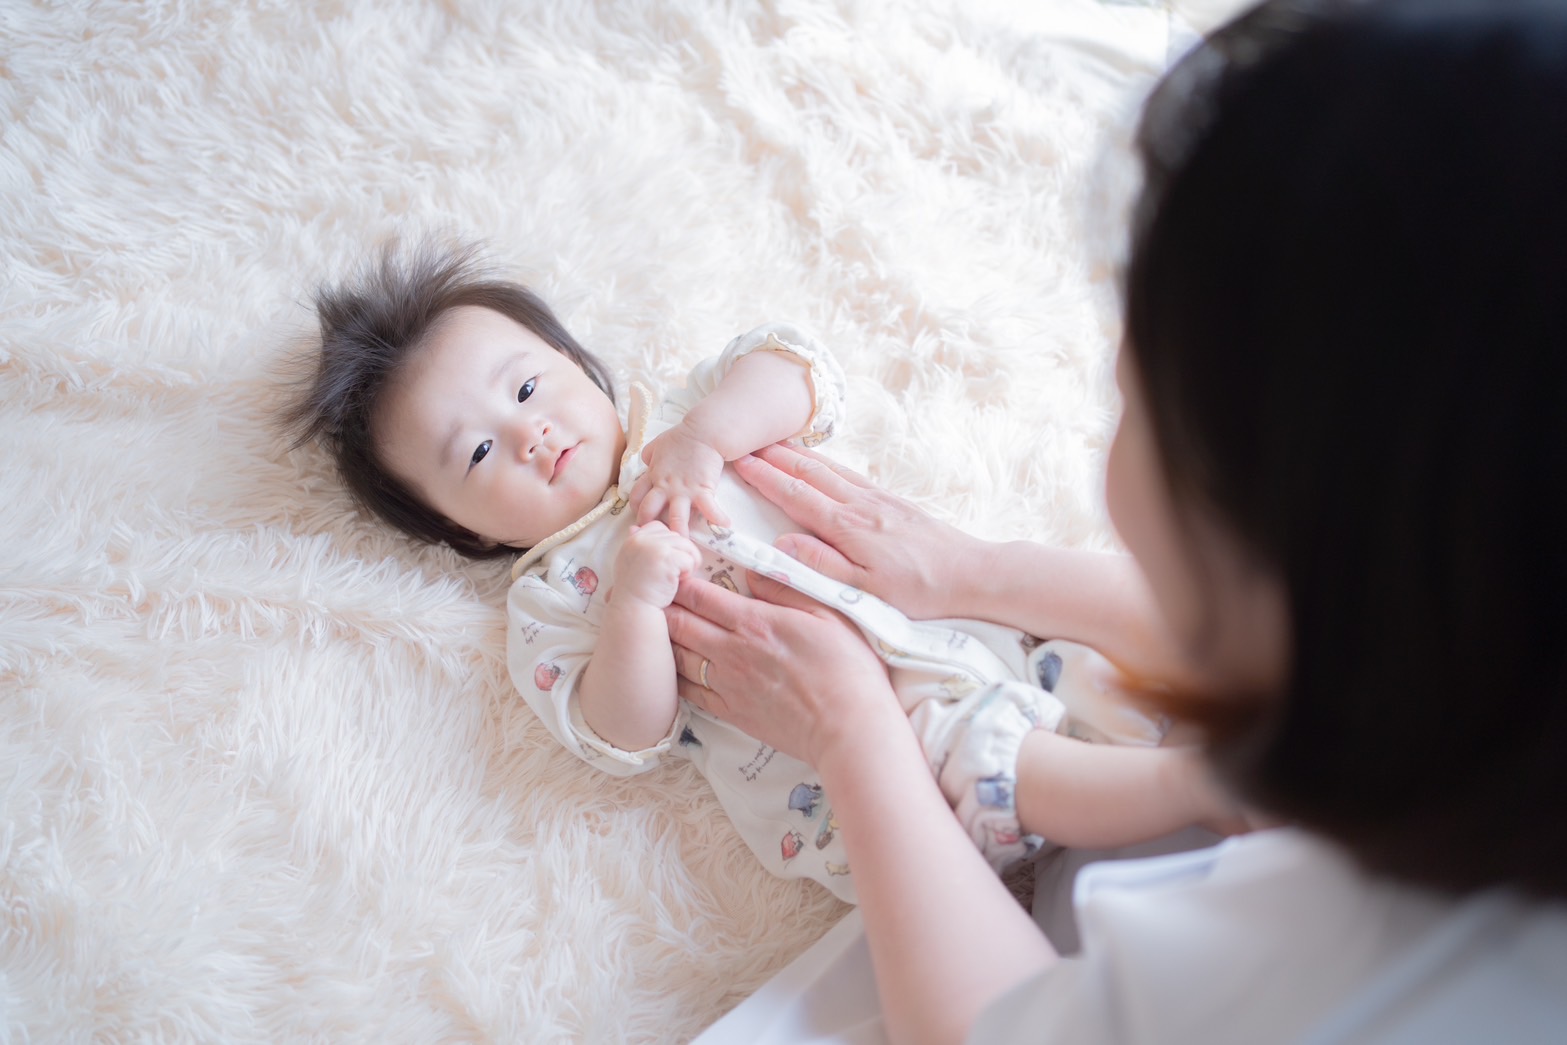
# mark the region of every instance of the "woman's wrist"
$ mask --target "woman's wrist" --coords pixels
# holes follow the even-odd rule
[[[884,668],[879,663],[877,672],[845,672],[840,678],[841,689],[836,700],[831,698],[831,710],[815,714],[815,727],[809,740],[809,752],[805,752],[805,760],[825,775],[840,762],[856,763],[864,758],[868,738],[893,738],[904,734],[914,743],[914,731],[909,726],[909,716],[901,705]]]
[[[888,683],[883,685],[884,692],[856,694],[857,699],[852,706],[844,707],[824,719],[811,746],[808,760],[821,776],[825,785],[830,778],[843,779],[846,771],[857,769],[868,758],[876,758],[874,752],[905,743],[918,746],[907,717]]]
[[[936,611],[927,616],[998,620],[998,594],[1007,577],[1017,572],[1019,556],[1008,552],[1014,545],[1023,546],[1027,542],[992,542],[955,530],[954,544],[948,553],[936,558],[930,586],[930,600]]]

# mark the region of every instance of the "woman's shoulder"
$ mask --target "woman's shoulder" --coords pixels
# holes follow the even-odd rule
[[[1314,1042],[1474,1042],[1495,1039],[1510,1043],[1559,1042],[1567,1033],[1567,905],[1533,901],[1503,889],[1459,900],[1419,939],[1316,1027],[1308,1040]]]
[[[1541,1040],[1530,1028],[1561,1027],[1567,1015],[1567,915],[1559,906],[1534,904],[1503,893],[1454,900],[1368,876],[1337,848],[1303,831],[1281,828],[1227,841],[1206,851],[1089,867],[1074,890],[1083,951],[1000,1000],[974,1041],[1006,1042],[1006,1026],[1050,1027],[1068,1041],[1106,1037],[1124,1041],[1389,1040],[1455,1041],[1446,1028],[1487,1024],[1510,1040]]]

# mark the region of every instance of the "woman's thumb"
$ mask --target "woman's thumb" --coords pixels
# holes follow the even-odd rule
[[[774,541],[774,546],[780,551],[817,572],[842,583],[853,584],[857,582],[857,567],[833,547],[808,534],[785,534]]]

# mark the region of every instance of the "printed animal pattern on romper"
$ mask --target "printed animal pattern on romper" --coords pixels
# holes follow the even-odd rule
[[[534,680],[536,687],[541,691],[547,691],[551,690],[562,674],[561,668],[553,663],[542,663],[535,669]]]
[[[801,782],[794,787],[789,795],[788,804],[790,809],[801,813],[807,820],[814,817],[822,797],[823,791],[821,785],[815,783],[809,784]]]
[[[904,652],[891,645],[878,636],[874,640],[877,651],[884,659],[889,659],[908,656]]]
[[[832,810],[829,808],[818,832],[815,844],[817,849],[823,849],[831,843],[837,832],[838,824]]]
[[[1015,795],[1015,781],[1012,776],[1005,774],[998,774],[975,782],[976,798],[981,806],[997,809],[1010,809],[1014,807]]]
[[[726,560],[722,556],[718,556],[713,563],[704,563],[702,568],[711,582],[730,592],[739,593],[739,588],[731,574],[734,565]]]
[[[992,824],[989,829],[996,846],[1009,846],[1016,845],[1023,840],[1020,832],[1011,828],[996,824]],[[1031,839],[1028,844],[1030,853],[1038,844]]]
[[[585,565],[572,569],[577,561],[573,558],[566,561],[561,568],[561,575],[584,599],[583,608],[585,612],[599,586],[598,574],[591,568]]]
[[[798,832],[791,830],[785,834],[781,840],[780,849],[782,858],[786,863],[800,854],[804,849],[804,839]]]
[[[946,698],[953,701],[957,701],[979,689],[979,684],[969,675],[953,675],[941,680],[941,691]]]
[[[1053,692],[1059,682],[1063,667],[1063,660],[1059,655],[1053,652],[1047,652],[1045,656],[1039,659],[1036,666],[1038,682],[1041,688],[1048,692]]]

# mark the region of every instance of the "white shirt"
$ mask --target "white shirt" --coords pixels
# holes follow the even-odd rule
[[[1211,849],[1152,859],[1092,865],[1079,875],[1074,897],[1083,951],[1011,990],[988,1009],[969,1038],[976,1045],[1045,1042],[1255,1043],[1260,1042],[1567,1042],[1567,905],[1531,903],[1502,890],[1456,901],[1368,876],[1335,847],[1301,830],[1275,829],[1229,840]]]

